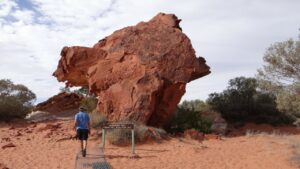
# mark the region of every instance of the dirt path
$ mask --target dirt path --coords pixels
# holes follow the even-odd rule
[[[111,169],[111,166],[106,162],[102,148],[98,148],[100,147],[95,145],[87,149],[87,153],[86,157],[82,157],[82,155],[79,151],[79,153],[77,153],[75,165],[75,169]]]

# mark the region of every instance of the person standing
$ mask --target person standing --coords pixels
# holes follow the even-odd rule
[[[80,106],[79,111],[75,116],[75,119],[74,128],[76,131],[77,137],[80,141],[81,145],[81,150],[83,158],[84,157],[86,156],[87,142],[88,137],[90,133],[90,119],[88,113],[86,112],[86,108]]]

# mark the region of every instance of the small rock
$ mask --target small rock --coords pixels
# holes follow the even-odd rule
[[[0,140],[5,141],[7,141],[8,142],[12,140],[8,137],[5,137]]]
[[[28,130],[27,129],[26,133],[32,133],[32,131]]]
[[[10,144],[7,144],[3,146],[2,145],[2,149],[10,148],[15,147],[17,147],[12,143],[8,143]]]
[[[52,132],[48,132],[44,137],[45,138],[50,138],[53,133]]]
[[[35,122],[31,127],[31,128],[35,128],[37,125]]]
[[[205,139],[209,140],[213,140],[211,139],[215,140],[219,140],[222,138],[218,135],[214,134],[206,134],[205,137]]]
[[[15,136],[15,137],[22,136],[22,134],[18,131],[16,135]]]

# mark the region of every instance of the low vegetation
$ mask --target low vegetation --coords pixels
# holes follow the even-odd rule
[[[133,123],[134,125],[134,130],[135,136],[134,134],[135,142],[138,143],[143,143],[149,141],[159,141],[162,139],[167,137],[167,134],[165,130],[157,128],[146,126],[142,124],[136,122],[128,121],[123,121],[118,123]],[[127,145],[131,144],[132,136],[131,130],[129,129],[109,129],[107,130],[108,134],[107,134],[109,142],[115,145]]]
[[[201,132],[206,133],[210,133],[211,131],[212,120],[202,117],[199,111],[195,111],[195,109],[188,106],[188,102],[185,102],[185,104],[179,106],[173,115],[173,116],[170,121],[165,127],[166,130],[170,133],[181,133],[188,129],[194,129]]]
[[[91,125],[94,128],[99,128],[103,126],[107,121],[105,116],[99,112],[95,110],[90,113],[89,114]]]
[[[81,102],[81,106],[85,107],[87,110],[87,112],[91,113],[92,112],[96,109],[98,100],[97,99],[95,96],[87,96],[83,98]]]

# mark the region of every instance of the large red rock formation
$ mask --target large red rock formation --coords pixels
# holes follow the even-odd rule
[[[210,73],[209,68],[205,63],[205,59],[201,57],[197,58],[194,50],[188,37],[183,34],[179,25],[180,20],[175,15],[160,13],[148,22],[142,22],[134,26],[127,27],[116,31],[111,35],[101,40],[92,47],[64,47],[61,52],[61,57],[57,69],[53,75],[61,82],[65,82],[69,86],[88,86],[90,91],[98,95],[99,100],[97,109],[108,116],[108,120],[115,121],[126,119],[136,120],[145,124],[156,126],[162,126],[170,117],[174,109],[185,92],[186,83],[206,75]]]

